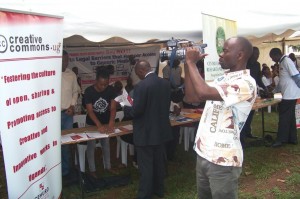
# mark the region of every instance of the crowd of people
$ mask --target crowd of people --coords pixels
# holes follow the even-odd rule
[[[233,37],[226,40],[223,47],[223,51],[219,56],[219,62],[225,73],[211,84],[207,84],[204,78],[204,60],[207,54],[200,53],[198,48],[186,47],[186,58],[184,62],[178,59],[168,61],[168,63],[162,70],[163,78],[159,77],[157,73],[153,72],[150,63],[146,60],[136,60],[133,56],[129,56],[130,71],[125,88],[120,80],[109,85],[110,72],[100,67],[96,72],[96,82],[84,91],[84,102],[87,113],[86,124],[96,126],[99,131],[109,133],[114,131],[116,110],[124,111],[125,118],[133,121],[133,134],[121,137],[124,141],[134,145],[135,153],[134,162],[140,171],[140,180],[136,198],[143,199],[150,198],[155,195],[160,198],[164,197],[164,179],[166,175],[167,160],[173,161],[179,136],[179,127],[171,127],[169,116],[170,112],[179,115],[181,108],[204,108],[200,122],[194,125],[196,132],[194,148],[197,154],[196,175],[198,198],[237,198],[238,192],[238,180],[242,170],[243,158],[243,150],[246,138],[257,138],[252,133],[251,124],[254,114],[252,107],[256,99],[257,95],[269,97],[276,92],[282,92],[282,99],[278,107],[279,118],[277,138],[272,147],[280,147],[286,143],[298,145],[295,114],[296,99],[300,98],[300,76],[297,63],[292,56],[284,56],[279,48],[273,48],[270,52],[270,57],[274,63],[271,69],[265,64],[261,66],[258,61],[260,50],[243,37]],[[77,76],[68,67],[68,54],[64,51],[62,72],[62,129],[72,128],[73,123],[72,118],[78,96],[81,92]],[[87,141],[87,157],[89,165],[89,174],[97,179],[95,163],[95,141]],[[64,178],[70,178],[70,148],[65,144],[62,148],[62,174]],[[109,137],[101,140],[104,169],[111,170]],[[132,106],[122,106],[114,100],[118,95],[122,94],[124,88],[134,101]],[[184,78],[181,64],[184,65]]]

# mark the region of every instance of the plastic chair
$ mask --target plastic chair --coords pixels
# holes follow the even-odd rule
[[[87,147],[87,145],[81,144],[77,144],[78,158],[79,156],[79,163],[81,172],[84,172],[85,170],[85,155]],[[86,121],[86,115],[74,115],[73,118],[73,123],[77,123],[78,124],[78,128],[85,127]],[[77,166],[77,158],[75,154],[75,163]]]
[[[190,142],[193,142],[195,137],[195,132],[196,128],[192,125],[184,125],[186,126],[181,126],[180,129],[180,133],[179,144],[181,144],[183,138],[184,142],[184,147],[185,151],[188,151],[189,150],[189,146]]]
[[[117,136],[117,158],[119,158],[120,156],[120,152],[121,150],[121,160],[122,164],[126,165],[127,167],[127,149],[129,146],[129,151],[130,155],[133,155],[134,153],[134,147],[133,145],[126,142],[121,139],[120,136]],[[122,111],[118,111],[115,118],[120,121],[122,121],[124,117],[124,112]]]

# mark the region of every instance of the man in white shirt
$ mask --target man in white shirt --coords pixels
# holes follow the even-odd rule
[[[199,125],[195,141],[194,149],[197,154],[196,176],[197,180],[198,198],[211,199],[234,199],[238,197],[238,179],[242,171],[243,153],[242,147],[240,141],[240,133],[256,98],[257,89],[255,80],[250,75],[250,71],[246,69],[247,61],[252,53],[252,45],[248,40],[242,37],[234,37],[225,41],[223,51],[220,55],[219,61],[222,68],[227,70],[225,74],[215,79],[211,86],[207,84],[197,71],[196,62],[204,57],[208,54],[201,54],[197,48],[192,47],[186,48],[185,83],[185,87],[186,99],[190,102],[198,102],[207,100]]]
[[[77,82],[77,78],[75,74],[71,69],[67,68],[69,61],[68,53],[64,50],[63,52],[62,67],[61,91],[61,130],[69,129],[73,128],[73,117],[75,109],[74,108],[75,104],[76,104],[79,92],[79,87]],[[68,176],[70,173],[70,157],[71,153],[70,146],[68,145],[62,145],[61,151],[62,153],[62,176]]]
[[[295,111],[295,106],[298,98],[300,98],[300,89],[297,85],[297,81],[298,83],[300,78],[299,72],[294,65],[293,61],[287,56],[283,55],[279,48],[272,48],[269,54],[271,58],[275,63],[279,62],[279,82],[277,86],[274,90],[274,92],[281,92],[282,96],[282,101],[279,103],[278,108],[279,116],[278,129],[276,141],[272,146],[275,147],[280,147],[285,143],[294,144],[298,144],[296,124]]]
[[[135,59],[134,55],[130,55],[128,56],[130,68],[129,71],[130,69],[129,73],[130,71],[129,77],[130,77],[132,81],[132,85],[134,86],[140,82],[140,80],[135,72],[135,65],[138,60]]]

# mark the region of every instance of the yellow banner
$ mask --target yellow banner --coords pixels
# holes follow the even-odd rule
[[[203,36],[203,43],[207,43],[207,48],[205,48],[205,52],[209,55],[204,59],[205,71],[205,81],[212,81],[216,78],[224,73],[224,72],[219,63],[219,55],[222,51],[224,42],[229,38],[237,35],[237,29],[236,22],[231,20],[218,17],[202,13]]]

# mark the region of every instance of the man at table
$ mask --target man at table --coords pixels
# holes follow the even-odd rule
[[[169,117],[169,112],[171,91],[171,87],[169,82],[157,76],[151,69],[149,62],[144,60],[139,60],[135,66],[136,75],[142,80],[135,86],[133,98],[134,99],[132,108],[125,106],[124,109],[125,114],[128,114],[133,117],[133,141],[137,151],[137,160],[140,173],[140,179],[138,193],[138,199],[150,199],[154,193],[159,197],[164,197],[165,157],[165,151],[164,144],[172,138],[172,132]]]
[[[69,59],[67,51],[63,51],[62,65],[62,69],[61,92],[61,130],[69,129],[73,128],[73,116],[75,111],[74,107],[77,101],[78,95],[80,90],[77,82],[77,78],[75,74],[71,69],[67,68],[69,63]],[[64,180],[71,181],[70,163],[71,151],[70,146],[68,145],[62,145],[61,149],[62,163],[62,175],[64,178]]]
[[[282,96],[282,101],[279,103],[278,108],[279,116],[278,129],[276,141],[271,147],[280,147],[285,143],[294,144],[298,144],[296,124],[295,111],[296,102],[300,97],[300,75],[292,60],[288,57],[282,54],[281,50],[278,48],[272,48],[269,54],[272,60],[277,63],[279,62],[279,82],[277,87],[276,87],[274,92],[281,92]]]
[[[215,79],[211,86],[206,83],[197,71],[196,62],[208,55],[206,54],[200,54],[198,48],[192,47],[187,47],[186,52],[185,78],[186,94],[187,99],[191,102],[207,101],[200,121],[195,141],[194,149],[197,153],[196,173],[198,198],[213,199],[234,199],[238,197],[238,179],[242,170],[243,152],[239,137],[242,128],[255,101],[257,88],[255,80],[250,75],[249,70],[245,70],[247,62],[252,53],[252,45],[248,40],[242,37],[234,37],[225,41],[223,48],[223,52],[219,55],[219,62],[222,68],[226,70],[223,75]]]

